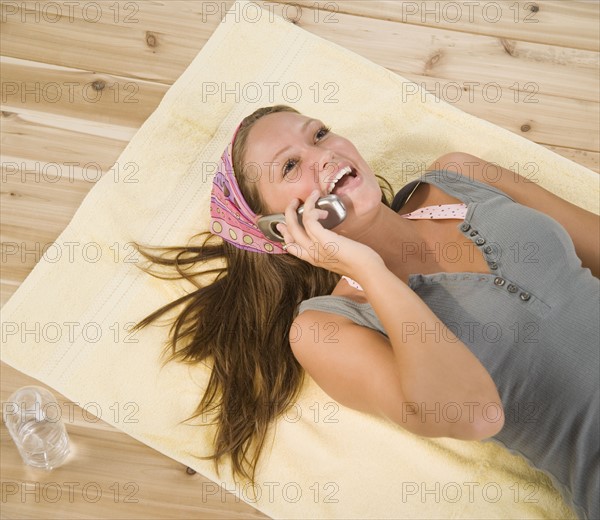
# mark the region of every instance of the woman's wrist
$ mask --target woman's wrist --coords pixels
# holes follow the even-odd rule
[[[382,276],[385,277],[387,273],[391,273],[380,256],[379,255],[371,257],[368,261],[364,261],[357,265],[357,267],[352,274],[347,275],[360,284],[363,289],[366,287],[370,286],[374,283],[378,284]]]

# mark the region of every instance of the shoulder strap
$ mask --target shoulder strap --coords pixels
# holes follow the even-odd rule
[[[401,188],[395,196],[391,204],[391,209],[398,212],[407,201],[417,188],[422,181],[418,179],[413,181]]]
[[[437,186],[444,191],[465,203],[476,202],[481,202],[498,195],[508,198],[514,202],[514,200],[502,191],[489,184],[473,179],[467,175],[463,175],[459,173],[449,170],[432,170],[422,175],[420,180]]]

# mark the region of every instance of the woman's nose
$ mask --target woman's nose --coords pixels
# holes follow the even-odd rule
[[[329,150],[320,150],[314,154],[312,164],[313,169],[314,173],[320,177],[330,174],[332,174],[335,172],[337,163],[335,161],[333,152]]]

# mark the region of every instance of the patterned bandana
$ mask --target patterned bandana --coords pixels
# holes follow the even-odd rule
[[[242,195],[233,171],[232,160],[232,150],[234,141],[241,124],[240,123],[233,134],[233,138],[224,151],[218,164],[213,180],[210,208],[211,217],[210,224],[210,231],[238,248],[260,253],[281,254],[286,254],[282,243],[269,240],[260,230],[256,224],[258,216],[251,210]]]

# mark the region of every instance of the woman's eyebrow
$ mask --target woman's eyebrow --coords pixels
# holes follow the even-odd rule
[[[301,128],[301,131],[304,132],[308,126],[314,122],[319,121],[316,119],[310,119],[304,123]],[[288,146],[281,149],[278,153],[277,152],[273,158],[273,162],[276,162],[275,161],[279,156],[290,148],[290,146]]]

